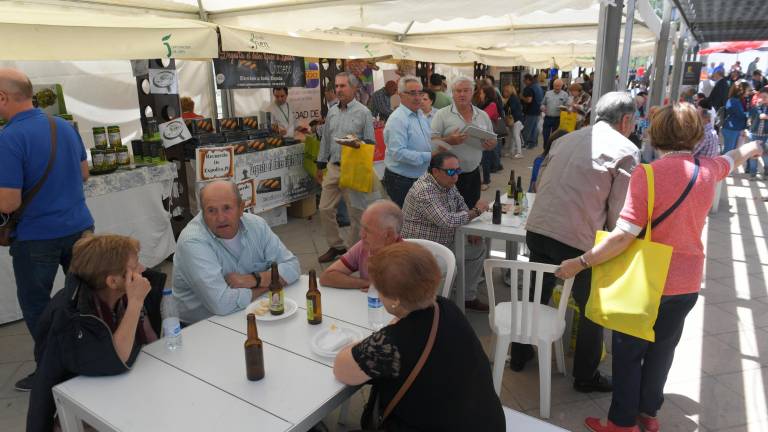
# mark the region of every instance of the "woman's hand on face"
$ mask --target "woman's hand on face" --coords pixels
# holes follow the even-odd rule
[[[125,277],[126,283],[126,295],[129,303],[136,302],[142,304],[145,298],[151,290],[151,286],[148,280],[139,273],[132,271],[128,271]]]
[[[555,272],[555,276],[563,280],[571,278],[576,276],[584,268],[578,258],[563,261],[560,266]]]

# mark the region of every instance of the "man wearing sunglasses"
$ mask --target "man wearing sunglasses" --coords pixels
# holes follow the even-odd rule
[[[388,195],[398,206],[402,208],[406,195],[415,181],[426,172],[432,155],[431,138],[431,128],[424,114],[420,109],[423,92],[422,84],[419,78],[408,74],[400,79],[398,86],[401,104],[392,114],[387,121],[384,131],[384,139],[386,146],[385,161],[385,170],[383,183]]]
[[[488,203],[479,199],[472,209],[467,206],[456,185],[462,172],[459,159],[455,154],[448,152],[440,152],[431,158],[428,171],[415,182],[406,196],[403,208],[404,221],[400,236],[404,238],[426,239],[439,243],[453,250],[455,232],[458,227],[466,224],[488,210]],[[465,251],[465,309],[488,312],[488,305],[477,299],[477,288],[483,273],[483,261],[485,257],[485,245],[479,238],[471,237]]]

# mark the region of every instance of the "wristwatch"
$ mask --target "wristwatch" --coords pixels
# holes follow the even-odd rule
[[[261,284],[262,279],[261,275],[257,272],[253,272],[252,274],[255,278],[256,282],[256,284],[254,288],[259,288]]]

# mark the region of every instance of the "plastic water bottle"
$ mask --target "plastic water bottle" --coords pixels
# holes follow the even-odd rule
[[[378,331],[386,325],[386,318],[384,308],[378,292],[373,285],[370,285],[367,293],[368,311],[368,320],[371,327],[376,331]]]
[[[166,347],[170,350],[175,350],[182,345],[182,337],[178,310],[175,299],[172,295],[171,289],[164,289],[162,295],[161,306],[162,328],[162,335],[165,341]]]

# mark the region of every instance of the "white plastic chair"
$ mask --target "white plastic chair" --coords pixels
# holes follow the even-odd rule
[[[566,375],[562,337],[565,327],[565,314],[573,282],[572,278],[565,281],[558,309],[541,304],[543,273],[554,273],[558,266],[546,264],[495,259],[486,259],[484,263],[485,278],[487,284],[490,309],[489,318],[490,327],[496,336],[493,363],[493,382],[496,393],[500,394],[502,378],[510,342],[535,345],[538,349],[540,384],[540,417],[549,419],[551,394],[551,347],[555,342],[555,353],[558,371]],[[495,303],[493,268],[509,269],[511,273],[511,302]],[[518,294],[518,270],[522,270],[523,286],[522,292]],[[534,294],[533,301],[529,301],[532,272],[535,278]]]
[[[438,261],[438,263],[442,260],[446,266],[446,272],[444,276],[444,284],[441,295],[444,297],[449,298],[455,273],[456,265],[456,260],[452,251],[444,245],[429,240],[421,239],[407,239],[406,241],[418,244],[424,247],[432,253]]]

